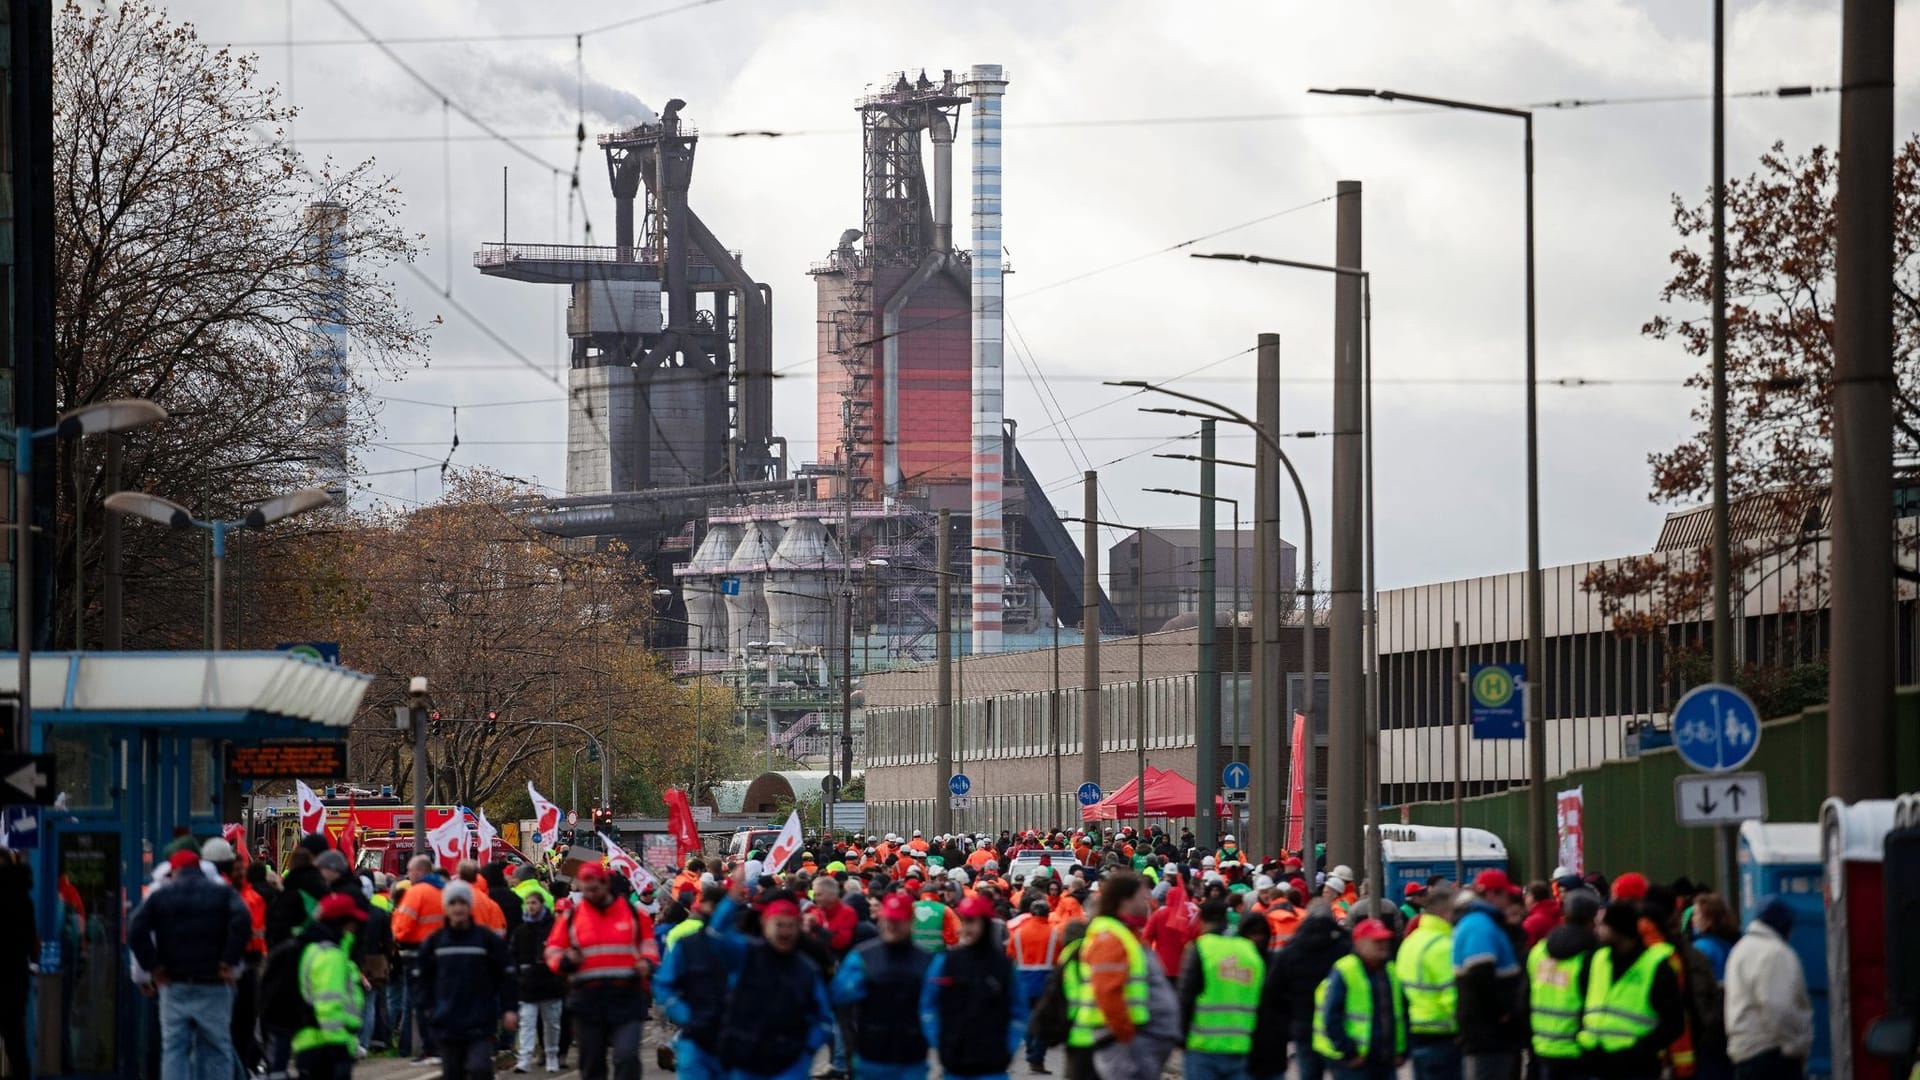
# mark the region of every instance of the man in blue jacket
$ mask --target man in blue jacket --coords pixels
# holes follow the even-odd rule
[[[230,1080],[239,1067],[230,1032],[236,980],[252,930],[249,913],[238,892],[225,882],[215,882],[202,869],[199,854],[188,849],[172,856],[168,881],[156,887],[131,916],[127,934],[134,957],[152,979],[142,992],[158,995],[162,1046],[162,1076],[169,1080]]]
[[[749,935],[736,926],[737,905],[732,895],[717,908],[708,935],[725,978],[725,1001],[718,1041],[718,1057],[732,1080],[807,1080],[814,1053],[832,1038],[833,1017],[819,968],[800,948],[801,922],[798,903],[783,890],[762,896],[758,912],[760,935]],[[690,939],[675,945],[675,953],[687,947]],[[740,888],[739,877],[731,887]]]
[[[889,892],[879,903],[878,937],[856,945],[836,972],[830,990],[833,1005],[848,1011],[854,1075],[865,1080],[925,1080],[928,1073],[927,1057],[929,1046],[916,1015],[932,956],[912,942],[914,901],[902,891]]]
[[[1491,868],[1476,875],[1472,892],[1461,897],[1465,907],[1455,924],[1452,948],[1459,1038],[1465,1080],[1505,1080],[1517,1069],[1519,1049],[1526,1038],[1525,981],[1521,950],[1525,944],[1524,933],[1510,914],[1520,895],[1503,871]]]
[[[933,956],[920,997],[921,1025],[929,1044],[937,1049],[944,1075],[952,1080],[1004,1080],[1025,1035],[1029,1006],[1025,991],[993,929],[995,912],[991,901],[977,895],[964,898],[956,910],[960,920],[959,944]]]
[[[502,937],[472,921],[472,886],[457,879],[441,890],[445,924],[422,944],[415,959],[417,983],[423,998],[422,1009],[442,1063],[442,1080],[491,1080],[498,1030],[516,1031],[519,1014],[510,948]]]

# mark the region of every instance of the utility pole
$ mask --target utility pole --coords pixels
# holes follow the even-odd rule
[[[1836,207],[1832,535],[1832,591],[1827,786],[1833,796],[1847,801],[1894,797],[1896,790],[1893,711],[1895,619],[1892,567],[1892,401],[1896,388],[1892,367],[1894,60],[1895,5],[1892,0],[1844,0],[1839,165]]]
[[[950,834],[953,827],[953,815],[947,785],[954,768],[952,622],[951,569],[951,515],[949,510],[938,510],[936,546],[937,622],[936,638],[938,655],[936,692],[934,806],[933,825],[935,834]]]
[[[1726,342],[1726,254],[1725,247],[1724,0],[1713,0],[1713,56],[1712,159],[1710,299],[1711,309],[1711,344],[1712,590],[1713,618],[1712,647],[1713,682],[1731,685],[1736,665],[1736,643],[1731,595],[1731,551],[1728,461]],[[1720,894],[1737,910],[1738,872],[1731,860],[1734,848],[1733,827],[1715,826],[1715,866]]]
[[[1261,440],[1255,439],[1254,558],[1252,586],[1250,732],[1250,835],[1243,839],[1252,851],[1278,851],[1286,841],[1281,812],[1289,775],[1282,756],[1288,743],[1282,734],[1282,718],[1288,714],[1286,690],[1280,676],[1279,631],[1282,618],[1281,589],[1291,587],[1280,574],[1279,498],[1281,467],[1276,454]],[[1261,332],[1256,341],[1256,421],[1263,430],[1279,431],[1280,335]],[[1309,669],[1305,678],[1306,693],[1314,693],[1313,672]],[[1307,807],[1312,811],[1313,793],[1309,789]],[[1311,869],[1311,852],[1305,856]]]
[[[1216,640],[1216,617],[1217,553],[1215,488],[1216,420],[1202,419],[1200,433],[1200,495],[1199,503],[1200,593],[1198,600],[1198,630],[1196,702],[1196,792],[1197,844],[1202,851],[1212,851],[1217,846],[1218,824],[1212,794],[1218,772],[1216,751],[1220,743],[1219,676]]]
[[[1343,274],[1335,282],[1332,498],[1332,538],[1330,558],[1330,667],[1327,864],[1364,864],[1362,818],[1366,796],[1364,755],[1366,714],[1363,680],[1363,580],[1364,558],[1363,505],[1363,367],[1360,281]],[[1337,185],[1336,266],[1361,267],[1361,183],[1341,180]],[[1381,883],[1373,882],[1376,897]]]
[[[1096,521],[1098,517],[1098,476],[1096,471],[1088,470],[1083,475],[1083,614],[1082,618],[1083,648],[1083,687],[1081,705],[1083,781],[1098,785],[1101,780],[1100,751],[1100,723],[1101,701],[1099,574],[1100,556]]]
[[[103,649],[108,652],[119,651],[124,647],[124,582],[122,528],[121,514],[108,513],[102,522],[105,577],[103,596]],[[111,495],[121,490],[123,481],[124,435],[115,431],[107,436],[106,463],[106,494]]]

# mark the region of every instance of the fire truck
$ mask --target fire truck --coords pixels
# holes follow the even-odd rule
[[[401,874],[414,851],[414,807],[376,798],[366,803],[356,798],[351,806],[346,800],[326,799],[327,811],[322,828],[330,843],[336,847],[351,815],[355,825],[355,869]],[[269,860],[283,870],[288,856],[301,836],[298,814],[268,818],[265,840]],[[463,813],[470,836],[478,837],[478,819],[471,811],[445,805],[426,807],[426,830],[430,830],[445,822],[456,813]],[[534,860],[501,837],[496,835],[488,861],[514,866]],[[469,847],[469,855],[478,859],[477,844]]]

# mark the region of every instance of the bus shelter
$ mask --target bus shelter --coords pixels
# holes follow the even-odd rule
[[[225,775],[226,749],[278,740],[343,740],[373,677],[290,652],[143,652],[135,653],[50,653],[33,655],[31,749],[54,757],[57,805],[42,809],[30,827],[36,918],[42,945],[34,1041],[36,1074],[52,1076],[139,1076],[146,1001],[129,979],[125,926],[165,848],[184,830],[202,838],[220,834],[222,823],[240,820],[240,785]],[[17,664],[0,655],[0,695],[18,693]],[[11,846],[29,849],[27,837],[12,827]]]

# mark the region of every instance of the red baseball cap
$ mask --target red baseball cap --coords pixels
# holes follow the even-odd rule
[[[1628,872],[1615,879],[1612,885],[1611,895],[1613,900],[1626,901],[1637,901],[1644,900],[1650,887],[1646,876],[1637,872]]]
[[[1422,882],[1408,882],[1404,890],[1404,895],[1409,897],[1421,894],[1426,891],[1426,887]]]
[[[351,897],[341,893],[330,893],[321,900],[316,909],[316,917],[323,922],[332,921],[345,918],[361,922],[367,921],[368,915],[362,911]]]
[[[1489,869],[1479,872],[1475,877],[1473,883],[1474,890],[1482,894],[1499,893],[1513,895],[1519,892],[1503,870],[1495,869]]]
[[[914,912],[914,902],[903,892],[892,892],[883,897],[880,903],[879,918],[905,922],[912,920]]]
[[[1368,918],[1361,921],[1351,932],[1354,940],[1392,940],[1394,936],[1392,931],[1383,922],[1376,918]]]
[[[761,910],[762,918],[769,918],[781,916],[792,916],[796,917],[801,913],[798,904],[789,899],[782,898],[773,901],[765,905]]]
[[[972,918],[991,919],[995,917],[995,910],[991,902],[983,897],[975,895],[966,897],[958,906],[956,910],[957,915],[962,918]]]
[[[575,878],[580,881],[597,880],[609,880],[609,872],[606,867],[596,862],[589,861],[581,864],[575,872]]]
[[[174,853],[168,860],[168,865],[176,872],[197,867],[200,861],[199,855],[195,851],[183,850]]]

